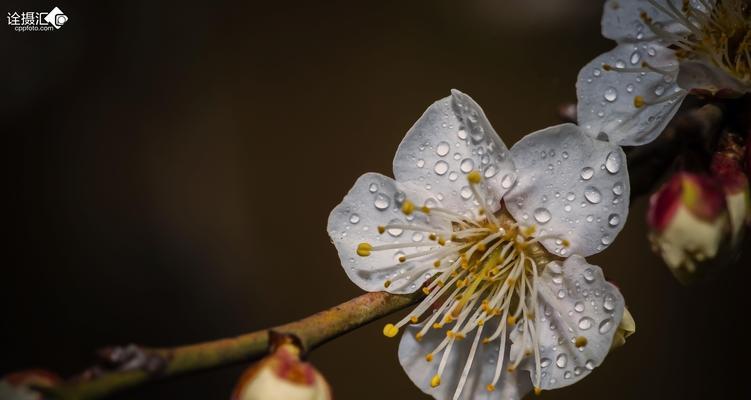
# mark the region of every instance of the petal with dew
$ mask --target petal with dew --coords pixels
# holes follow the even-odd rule
[[[565,260],[562,265],[557,261],[549,264],[538,281],[538,307],[535,315],[541,360],[540,387],[545,390],[554,389],[570,385],[582,379],[603,362],[609,351],[624,312],[625,301],[618,289],[604,279],[601,268],[591,265],[581,256],[572,256]],[[530,371],[534,379],[536,372],[533,364],[527,363],[522,367]]]
[[[508,340],[505,346],[506,352],[502,368],[502,374],[493,391],[488,391],[488,386],[493,380],[499,355],[500,338],[486,344],[475,340],[482,334],[482,330],[474,331],[464,339],[453,342],[446,364],[440,377],[440,385],[432,387],[431,382],[438,371],[445,350],[432,354],[439,344],[447,338],[446,329],[430,329],[420,341],[416,340],[415,336],[424,324],[414,325],[407,328],[401,339],[398,354],[400,362],[409,377],[422,391],[438,400],[464,399],[493,400],[520,399],[533,388],[527,375],[507,371],[508,357]],[[461,392],[456,392],[467,365],[467,360],[471,353],[474,345],[475,349]],[[487,332],[495,332],[498,322],[498,317],[487,322],[482,328]],[[432,361],[427,361],[426,356],[430,352],[432,356]]]
[[[493,129],[478,104],[468,96],[456,90],[452,90],[452,95],[436,102],[431,105],[409,131],[399,146],[393,163],[394,175],[399,182],[414,182],[429,191],[447,207],[455,211],[464,211],[473,207],[474,198],[467,185],[466,175],[473,170],[479,170],[487,182],[488,194],[486,200],[491,211],[496,211],[500,206],[500,200],[512,185],[515,179],[514,166],[507,148]]]
[[[734,78],[732,74],[727,73],[723,70],[702,60],[692,61],[687,61],[681,62],[677,80],[680,86],[687,90],[691,90],[706,91],[713,95],[718,95],[726,97],[736,97],[751,91],[751,85],[745,84]]]
[[[416,291],[431,275],[432,262],[412,261],[400,262],[399,257],[438,247],[436,242],[428,240],[429,231],[451,231],[451,225],[443,219],[435,218],[417,211],[407,215],[401,210],[407,199],[417,207],[439,203],[427,193],[411,184],[401,184],[388,177],[375,173],[366,173],[359,178],[351,190],[329,215],[327,229],[330,237],[338,251],[341,262],[347,274],[353,282],[363,289],[369,291],[377,291],[386,290],[392,293],[410,293]],[[414,225],[425,228],[425,232],[405,229],[397,225],[404,225],[408,221]],[[377,250],[379,246],[398,247],[401,243],[410,247]],[[391,282],[385,289],[385,281]],[[415,246],[424,242],[424,247]]]
[[[511,151],[519,171],[518,183],[505,199],[508,210],[521,226],[535,226],[534,234],[547,249],[556,255],[567,256],[574,254],[588,256],[602,251],[613,241],[622,228],[628,214],[630,187],[625,155],[621,148],[610,143],[594,139],[585,134],[575,124],[562,124],[529,134],[514,145]]]
[[[645,144],[655,139],[663,130],[672,117],[677,111],[686,93],[675,83],[678,67],[672,50],[655,44],[644,45],[630,44],[621,44],[612,50],[600,55],[580,70],[577,80],[577,117],[579,125],[593,137],[598,137],[604,132],[610,141],[622,146]]]

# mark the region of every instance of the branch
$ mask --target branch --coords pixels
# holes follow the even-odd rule
[[[300,340],[303,350],[307,352],[330,340],[369,323],[374,320],[410,306],[422,297],[422,293],[410,295],[395,295],[382,292],[364,294],[330,309],[314,314],[299,321],[230,338],[171,348],[145,348],[133,345],[122,348],[107,349],[102,352],[105,360],[118,366],[119,370],[107,371],[97,368],[90,370],[77,379],[61,385],[43,389],[47,395],[57,399],[72,400],[98,399],[151,381],[195,371],[199,371],[258,358],[267,353],[270,331],[294,336]]]

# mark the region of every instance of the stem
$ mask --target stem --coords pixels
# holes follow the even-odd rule
[[[421,297],[421,293],[410,295],[396,295],[383,292],[375,292],[362,295],[332,308],[312,315],[301,320],[276,327],[257,331],[236,337],[171,348],[137,348],[140,358],[147,361],[136,369],[106,372],[92,378],[71,381],[54,387],[43,389],[49,397],[67,400],[81,400],[102,398],[132,387],[138,386],[147,382],[190,372],[203,370],[258,358],[266,354],[269,343],[269,333],[273,331],[278,333],[292,335],[299,339],[305,352],[309,351],[328,341],[382,317],[412,305]],[[159,365],[157,371],[147,365],[155,363]]]

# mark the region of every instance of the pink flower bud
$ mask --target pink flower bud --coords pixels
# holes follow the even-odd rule
[[[332,399],[330,387],[322,375],[309,363],[300,361],[300,349],[292,343],[284,343],[279,346],[268,356],[246,370],[239,380],[233,393],[232,400],[328,400]]]
[[[723,190],[717,182],[706,175],[682,172],[675,175],[651,196],[648,214],[648,223],[651,229],[650,239],[655,249],[675,274],[680,278],[686,273],[691,274],[695,272],[698,263],[715,258],[730,232],[730,224]]]
[[[33,387],[50,387],[55,385],[61,381],[58,376],[48,371],[34,369],[32,370],[27,370],[11,373],[3,377],[0,381],[0,399],[5,400],[42,400],[43,396],[37,391]]]
[[[740,242],[745,232],[745,226],[751,215],[751,200],[749,196],[749,185],[747,177],[743,169],[743,159],[745,150],[740,137],[734,134],[726,133],[721,139],[718,145],[718,150],[714,153],[710,168],[712,173],[724,191],[731,224],[733,244]]]

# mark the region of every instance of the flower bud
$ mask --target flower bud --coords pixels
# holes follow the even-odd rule
[[[311,364],[300,360],[300,351],[298,347],[288,342],[280,345],[268,356],[249,368],[240,378],[232,395],[232,400],[328,400],[332,399],[330,387],[324,378]]]
[[[724,192],[732,230],[732,244],[734,245],[740,242],[744,235],[746,225],[751,215],[751,200],[749,196],[749,185],[747,177],[743,169],[744,148],[741,137],[727,132],[722,137],[712,159],[710,170],[721,186]]]
[[[610,351],[615,350],[614,349],[622,346],[626,343],[626,339],[632,335],[636,332],[636,328],[635,321],[628,308],[624,308],[623,316],[614,336],[612,341]]]
[[[27,370],[8,374],[0,380],[0,399],[5,400],[43,400],[42,394],[33,389],[36,387],[50,387],[56,385],[60,380],[56,375],[50,372],[42,370]]]
[[[650,239],[656,252],[658,252],[674,274],[681,280],[696,272],[698,264],[715,258],[730,234],[730,225],[724,193],[719,184],[706,175],[682,172],[673,176],[655,193],[651,196],[648,214],[648,223],[651,229]]]

